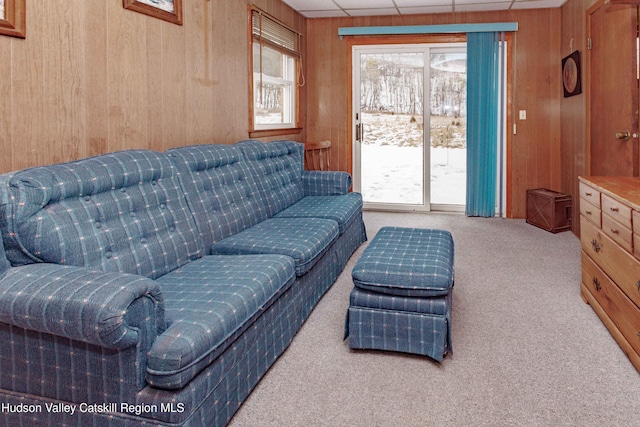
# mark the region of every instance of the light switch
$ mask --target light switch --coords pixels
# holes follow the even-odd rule
[[[526,110],[519,110],[519,119],[522,120],[526,120]]]

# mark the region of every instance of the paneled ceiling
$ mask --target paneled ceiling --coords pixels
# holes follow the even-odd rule
[[[304,16],[308,18],[342,17],[351,16],[400,15],[462,12],[489,11],[559,7],[567,0],[282,0]]]

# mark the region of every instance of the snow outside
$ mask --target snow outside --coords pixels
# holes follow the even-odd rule
[[[466,201],[466,53],[440,53],[428,55],[431,63],[430,120],[427,130],[431,147],[429,168],[423,168],[424,151],[423,92],[424,58],[421,53],[382,54],[363,54],[361,61],[361,122],[363,126],[363,141],[361,145],[361,191],[366,202],[398,204],[423,204],[424,169],[428,169],[430,174],[430,204],[464,205]],[[280,85],[262,84],[264,104],[256,104],[256,122],[262,124],[283,122],[283,89]]]
[[[423,168],[423,159],[422,116],[403,114],[362,113],[364,142],[361,146],[362,171],[361,190],[364,200],[370,202],[416,204],[422,204]],[[431,204],[453,204],[464,205],[466,200],[466,119],[437,116],[431,116],[431,137],[432,145],[430,156]],[[439,143],[441,137],[448,138],[449,144]]]
[[[362,133],[361,154],[361,191],[366,202],[398,204],[424,204],[423,195],[424,170],[429,170],[430,204],[464,205],[466,201],[466,54],[446,52],[427,55],[430,65],[430,98],[428,105],[430,117],[426,129],[423,120],[424,104],[423,95],[424,57],[422,53],[374,53],[361,55],[360,91]],[[425,139],[430,146],[430,166],[423,168]]]

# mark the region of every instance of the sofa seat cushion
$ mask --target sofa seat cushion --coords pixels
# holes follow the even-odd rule
[[[271,218],[242,232],[220,241],[212,245],[211,253],[227,255],[246,254],[277,254],[290,256],[295,262],[296,275],[301,276],[311,269],[338,237],[339,233],[338,223],[334,220],[318,218]]]
[[[295,280],[293,259],[279,255],[253,255],[248,256],[207,256],[186,265],[158,279],[161,286],[166,304],[167,329],[156,339],[149,353],[147,368],[147,381],[155,387],[169,389],[181,388],[214,360],[264,312]]]
[[[351,223],[360,216],[362,208],[362,197],[360,193],[349,193],[344,195],[326,196],[309,196],[302,199],[293,205],[277,214],[276,218],[292,217],[303,218],[323,218],[335,220],[339,226],[339,232],[341,236]]]

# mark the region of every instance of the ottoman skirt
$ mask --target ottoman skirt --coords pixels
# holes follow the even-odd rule
[[[438,230],[392,227],[383,227],[365,250],[352,271],[354,287],[350,295],[350,301],[345,324],[345,339],[349,337],[349,346],[354,349],[375,349],[424,355],[440,362],[447,353],[452,352],[451,335],[451,315],[453,280],[453,239],[448,231]]]

